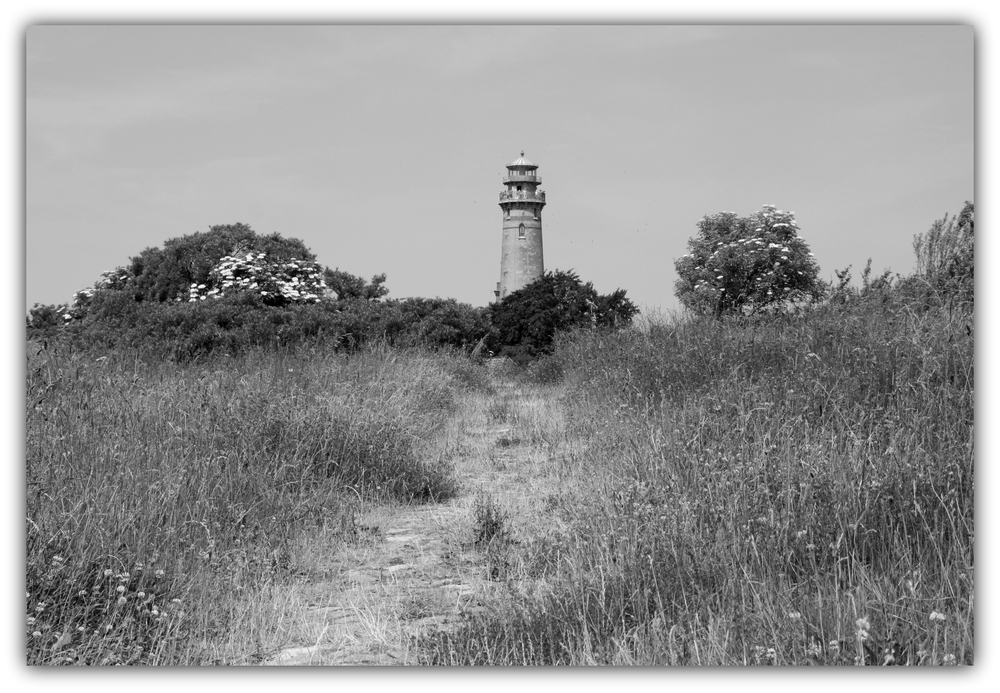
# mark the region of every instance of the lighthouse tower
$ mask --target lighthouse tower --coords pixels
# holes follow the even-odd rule
[[[501,276],[494,293],[497,301],[541,277],[544,271],[542,236],[542,209],[545,205],[545,193],[539,189],[542,180],[537,174],[538,166],[525,159],[523,150],[519,159],[507,165],[508,175],[502,180],[507,188],[499,193],[499,204],[503,213],[502,249],[501,256]]]

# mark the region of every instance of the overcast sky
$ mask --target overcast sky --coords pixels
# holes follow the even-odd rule
[[[673,265],[702,216],[724,210],[747,215],[770,203],[794,213],[826,279],[850,264],[858,274],[870,256],[875,270],[912,271],[912,237],[974,197],[974,31],[970,25],[924,26],[41,26],[28,27],[26,45],[26,305],[61,302],[149,246],[217,224],[237,223],[303,240],[323,264],[367,277],[385,272],[391,297],[440,296],[485,306],[499,277],[501,211],[497,203],[505,166],[523,153],[538,166],[547,195],[543,232],[546,269],[574,269],[604,294],[621,286],[643,308],[675,308]]]

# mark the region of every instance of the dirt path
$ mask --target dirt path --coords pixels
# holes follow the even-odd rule
[[[506,587],[480,547],[476,547],[476,501],[485,499],[509,515],[514,538],[535,522],[547,499],[557,490],[559,464],[554,462],[562,445],[562,417],[556,389],[520,386],[500,375],[491,375],[492,392],[477,391],[465,394],[458,412],[435,442],[436,453],[443,451],[453,464],[460,491],[453,500],[436,504],[373,508],[359,521],[373,533],[373,542],[341,552],[330,567],[331,579],[308,586],[308,627],[299,630],[317,633],[316,642],[284,650],[268,663],[274,665],[387,665],[419,663],[411,647],[413,635],[457,627],[467,615],[480,611]]]

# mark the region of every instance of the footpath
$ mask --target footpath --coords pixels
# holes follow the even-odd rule
[[[315,641],[282,650],[266,664],[279,666],[382,665],[419,665],[413,645],[416,636],[440,630],[457,628],[466,618],[494,604],[511,585],[505,584],[481,547],[476,545],[478,504],[481,508],[485,500],[508,515],[513,540],[530,527],[559,486],[556,458],[563,439],[561,409],[555,388],[519,385],[502,374],[490,373],[491,390],[465,393],[458,411],[433,444],[451,460],[460,488],[456,497],[441,503],[371,507],[357,522],[371,533],[372,541],[345,549],[336,556],[324,582],[309,586],[310,604],[304,617],[310,622],[298,631],[317,633]]]

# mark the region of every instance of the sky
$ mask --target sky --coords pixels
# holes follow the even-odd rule
[[[547,198],[543,227],[545,269],[574,270],[603,294],[621,287],[645,311],[676,309],[674,260],[683,255],[701,217],[725,210],[748,216],[769,203],[794,214],[826,280],[849,265],[909,274],[914,268],[912,238],[974,198],[974,27],[953,25],[419,25],[393,26],[267,25],[31,25],[25,37],[25,305],[61,303],[143,249],[217,225],[237,223],[303,240],[322,264],[366,277],[385,272],[391,297],[441,296],[480,306],[491,301],[500,270],[501,212],[497,202],[506,165],[523,154],[538,166]]]

